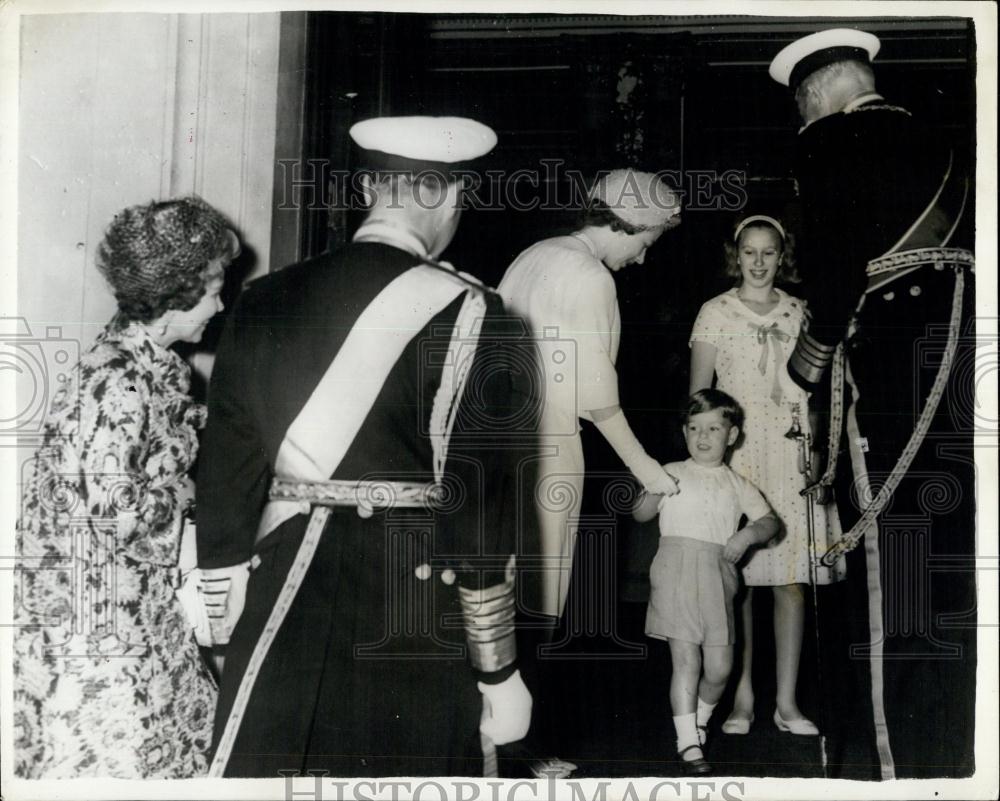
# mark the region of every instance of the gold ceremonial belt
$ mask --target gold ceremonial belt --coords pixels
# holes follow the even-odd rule
[[[273,501],[285,501],[304,502],[319,506],[357,506],[360,514],[383,508],[432,508],[440,502],[444,494],[443,488],[435,483],[421,483],[384,480],[347,480],[303,481],[276,477],[272,481],[269,492],[269,499]]]
[[[975,260],[973,254],[967,250],[959,248],[933,247],[926,247],[894,252],[870,261],[865,269],[869,282],[866,292],[872,291],[915,269],[926,266],[934,266],[937,270],[952,269],[974,269]]]

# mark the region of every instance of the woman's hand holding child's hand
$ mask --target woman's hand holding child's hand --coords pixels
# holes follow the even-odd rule
[[[742,558],[746,551],[752,543],[750,533],[745,529],[741,529],[731,536],[727,541],[724,547],[723,555],[726,560],[734,564],[738,563]]]
[[[662,495],[669,497],[678,494],[680,491],[678,480],[663,468],[660,468],[659,473],[655,475],[655,478],[645,485],[645,490],[651,494]]]

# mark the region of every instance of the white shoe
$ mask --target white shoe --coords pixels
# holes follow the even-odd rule
[[[530,765],[530,770],[536,779],[563,779],[570,778],[578,768],[577,764],[554,757],[553,758],[541,759],[534,762]]]
[[[752,712],[749,719],[731,716],[724,722],[721,728],[724,733],[730,735],[747,735],[754,720],[754,716]]]
[[[780,731],[791,733],[795,735],[814,736],[819,734],[819,730],[810,720],[803,718],[787,721],[782,718],[777,710],[775,710],[774,717],[774,723]]]

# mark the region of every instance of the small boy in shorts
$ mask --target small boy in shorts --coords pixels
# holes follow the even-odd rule
[[[734,636],[733,599],[739,585],[736,565],[750,546],[766,542],[778,532],[780,523],[759,491],[724,463],[729,448],[737,441],[743,419],[742,409],[732,397],[717,389],[704,389],[690,397],[683,431],[690,457],[687,461],[665,464],[664,468],[678,480],[679,493],[673,496],[643,495],[634,509],[634,518],[643,523],[659,512],[660,545],[650,569],[651,591],[645,629],[647,636],[668,640],[673,668],[670,689],[670,700],[677,737],[677,751],[688,774],[707,774],[712,770],[702,751],[707,723],[726,685],[732,667]],[[750,522],[737,531],[742,515]]]

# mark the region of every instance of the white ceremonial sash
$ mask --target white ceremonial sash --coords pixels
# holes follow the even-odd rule
[[[465,299],[454,324],[438,390],[435,396],[429,421],[429,431],[433,452],[434,481],[440,485],[443,479],[449,441],[477,348],[482,325],[486,312],[486,301],[481,292],[470,292]]]
[[[278,451],[275,473],[282,478],[321,481],[331,477],[356,437],[392,369],[413,337],[427,325],[431,319],[470,287],[460,280],[443,280],[442,269],[427,265],[418,265],[399,276],[382,290],[361,314],[309,399],[289,428]],[[297,501],[272,501],[267,504],[258,527],[257,542],[294,515],[307,510]]]
[[[362,313],[321,380],[287,432],[278,453],[276,472],[280,478],[325,481],[334,473],[355,438],[389,374],[410,341],[435,315],[471,286],[460,280],[442,280],[441,269],[419,264],[387,285]],[[277,525],[300,513],[312,512],[304,537],[242,676],[208,773],[210,777],[223,777],[260,670],[305,577],[330,516],[330,508],[297,501],[272,500],[266,505],[258,531],[257,542]],[[482,293],[471,291],[464,302],[452,332],[449,354],[453,363],[441,378],[448,388],[435,397],[431,423],[436,481],[440,481],[448,440],[475,348],[460,354],[461,338],[478,332],[477,316],[486,310]]]

